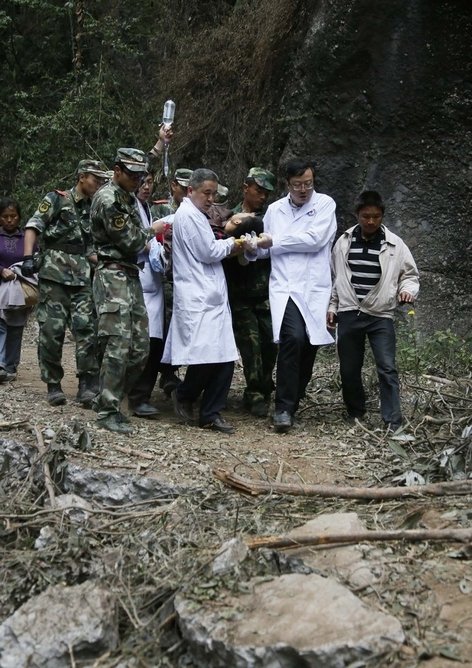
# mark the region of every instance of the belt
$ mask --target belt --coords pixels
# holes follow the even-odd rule
[[[81,255],[85,253],[85,248],[83,244],[63,243],[57,242],[57,243],[54,242],[50,243],[45,243],[45,250],[55,250],[65,252],[70,254],[74,254]]]
[[[142,267],[132,267],[118,263],[114,262],[108,262],[101,260],[101,264],[103,264],[103,268],[113,270],[122,271],[133,277],[139,277],[139,269]]]

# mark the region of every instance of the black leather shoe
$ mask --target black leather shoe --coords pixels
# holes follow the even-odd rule
[[[227,422],[220,416],[217,416],[212,422],[205,424],[200,425],[201,428],[219,432],[229,434],[235,433],[235,428],[231,424]]]
[[[145,418],[153,418],[159,415],[159,410],[148,402],[142,402],[138,404],[131,407],[132,412],[135,416]]]
[[[171,394],[173,403],[174,411],[177,417],[178,417],[185,423],[193,423],[194,419],[192,403],[187,401],[181,401],[177,398],[176,389],[174,389]]]
[[[276,432],[281,433],[286,433],[292,427],[293,423],[292,417],[288,411],[278,411],[274,413],[273,420],[274,427]]]

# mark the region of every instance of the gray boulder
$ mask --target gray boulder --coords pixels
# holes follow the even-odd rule
[[[199,604],[178,595],[175,604],[179,626],[184,637],[191,646],[192,661],[200,668],[275,668],[343,668],[368,659],[373,660],[403,642],[404,636],[399,620],[369,607],[347,589],[331,578],[325,578],[315,574],[290,574],[266,581],[254,579],[248,583],[250,594],[236,596],[228,595],[217,601],[206,601]]]
[[[61,585],[50,586],[45,591],[26,602],[0,626],[0,668],[70,668],[72,656],[76,661],[91,659],[106,651],[115,649],[118,644],[118,626],[115,599],[109,591],[91,580],[79,585],[68,587]]]

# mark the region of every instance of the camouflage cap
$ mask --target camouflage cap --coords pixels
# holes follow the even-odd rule
[[[217,194],[215,198],[214,203],[218,205],[223,205],[227,203],[229,190],[228,187],[225,186],[219,183],[218,182],[217,193]]]
[[[92,174],[99,178],[106,179],[106,172],[103,166],[99,161],[87,159],[84,159],[79,162],[77,169],[77,175],[84,174]]]
[[[186,168],[179,168],[174,172],[173,180],[180,184],[180,185],[184,187],[188,187],[189,181],[194,171]]]
[[[250,169],[246,179],[252,179],[256,184],[265,189],[271,191],[275,189],[276,182],[276,178],[273,173],[269,171],[259,167],[254,167]]]
[[[146,157],[143,151],[135,148],[118,148],[114,163],[121,163],[129,171],[137,173],[142,173],[147,171],[146,162]]]

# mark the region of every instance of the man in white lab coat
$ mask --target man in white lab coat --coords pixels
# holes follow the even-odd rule
[[[221,261],[232,252],[236,244],[234,238],[216,240],[206,215],[214,201],[218,188],[218,179],[215,173],[207,169],[196,169],[189,180],[188,194],[176,212],[173,227],[172,257],[173,265],[174,295],[173,313],[164,353],[163,360],[177,366],[188,365],[184,381],[173,392],[174,410],[183,421],[189,423],[193,422],[193,403],[202,395],[200,406],[199,427],[230,434],[235,430],[219,413],[225,406],[233,374],[234,362],[238,357],[233,331],[225,277]]]
[[[282,433],[287,432],[293,424],[293,418],[311,377],[318,345],[333,343],[333,339],[326,328],[326,314],[331,292],[330,253],[336,230],[335,203],[331,197],[314,191],[315,169],[313,161],[294,158],[285,165],[285,173],[288,189],[287,195],[269,206],[264,219],[264,233],[257,241],[257,256],[261,258],[270,254],[271,268],[269,294],[274,340],[279,346],[276,374],[275,410],[273,418],[275,430]]]

